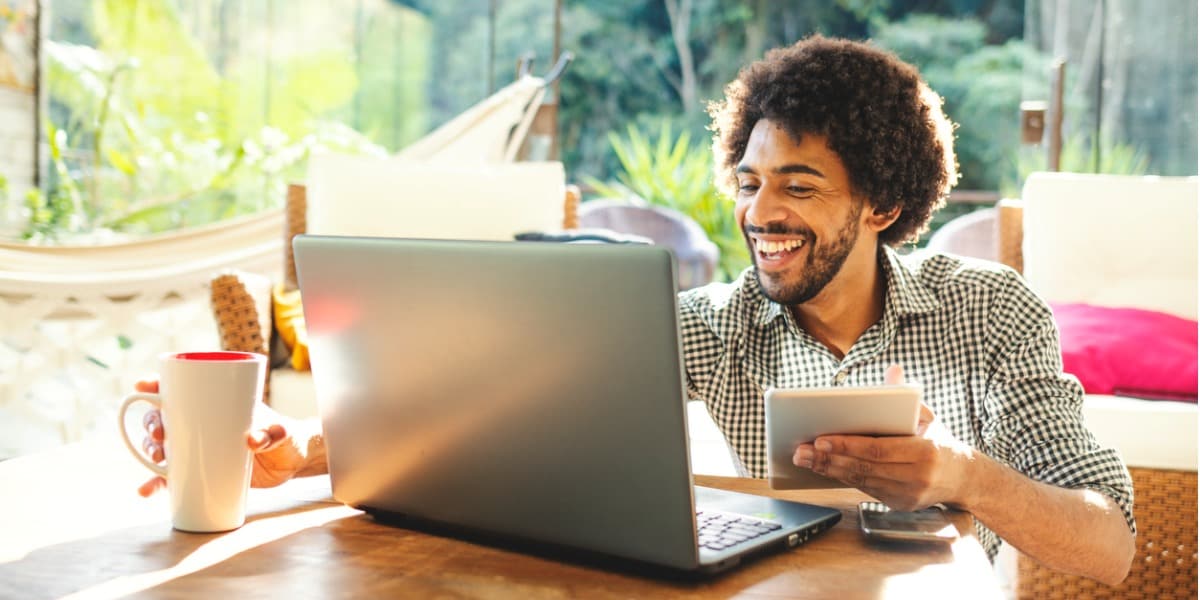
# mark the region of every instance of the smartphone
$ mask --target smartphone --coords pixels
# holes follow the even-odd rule
[[[888,508],[885,504],[877,502],[860,502],[859,507],[860,529],[869,536],[887,540],[950,542],[958,538],[957,530],[941,508],[934,507],[912,512],[894,511]]]

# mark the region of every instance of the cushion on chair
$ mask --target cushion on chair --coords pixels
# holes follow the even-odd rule
[[[1077,303],[1056,303],[1051,305],[1059,328],[1064,371],[1076,375],[1088,394],[1122,395],[1153,399],[1197,400],[1197,322],[1161,312],[1130,308],[1113,308]]]
[[[273,285],[271,297],[275,329],[288,351],[290,358],[289,362],[292,368],[297,371],[306,371],[310,370],[308,342],[300,293],[299,289],[287,291],[284,283]]]
[[[1023,190],[1024,207],[1023,214],[1025,276],[1033,289],[1050,302],[1081,303],[1114,307],[1133,307],[1164,312],[1191,319],[1197,319],[1197,179],[1193,177],[1157,177],[1035,173],[1028,177]]]
[[[560,162],[447,165],[400,159],[317,154],[308,161],[307,224],[309,233],[337,235],[467,239],[508,241],[522,231],[543,231],[561,228],[564,222],[565,174]]]

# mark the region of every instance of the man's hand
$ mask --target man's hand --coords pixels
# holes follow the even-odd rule
[[[283,424],[284,417],[263,403],[256,403],[253,429],[247,433],[246,442],[253,453],[251,487],[271,487],[279,485],[290,479],[306,466],[307,460],[304,450],[297,441]],[[156,409],[146,413],[143,422],[147,434],[143,441],[143,448],[152,461],[161,463],[164,459],[164,445],[166,433],[162,423],[161,413]],[[146,498],[165,486],[165,479],[156,475],[138,488],[138,493]],[[158,393],[158,380],[144,380],[136,383],[137,392]]]
[[[954,437],[936,417],[930,408],[922,403],[917,433],[913,436],[883,437],[832,435],[818,437],[812,444],[799,444],[793,457],[794,464],[840,481],[866,492],[894,509],[908,511],[920,509],[939,503],[961,506],[968,467],[973,459],[971,448]],[[903,373],[898,365],[890,366],[884,380],[889,384],[903,383]]]

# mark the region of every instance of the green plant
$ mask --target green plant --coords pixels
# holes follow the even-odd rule
[[[1098,146],[1092,145],[1088,136],[1078,133],[1066,137],[1059,159],[1059,170],[1064,172],[1124,175],[1143,175],[1149,172],[1150,160],[1146,151],[1135,145],[1113,140],[1102,135]],[[1008,161],[1015,163],[1021,185],[1032,172],[1048,170],[1048,161],[1044,146],[1027,146],[1008,156]],[[1016,197],[1020,195],[1019,185],[1006,185],[1001,188],[1001,192],[1008,197]]]
[[[748,249],[734,218],[732,202],[718,190],[713,180],[712,158],[709,149],[702,145],[693,145],[687,131],[675,136],[669,121],[663,121],[655,139],[648,138],[635,126],[629,126],[624,139],[611,131],[608,138],[622,168],[617,177],[619,183],[606,183],[590,177],[584,180],[604,198],[628,199],[631,194],[651,204],[672,208],[694,219],[719,249],[718,277],[729,282],[750,264]]]
[[[53,123],[46,122],[47,139],[53,175],[59,183],[46,194],[36,188],[30,189],[25,196],[25,207],[28,217],[22,237],[27,240],[38,242],[55,239],[60,231],[77,231],[82,213],[81,195],[77,185],[69,173],[63,154],[67,139],[65,131],[55,127]]]
[[[46,129],[51,152],[49,176],[42,192],[26,198],[30,216],[23,237],[36,241],[106,229],[142,234],[198,225],[280,205],[287,182],[303,178],[306,158],[316,150],[384,155],[385,150],[366,136],[339,122],[353,101],[355,110],[362,106],[360,77],[349,51],[330,44],[297,45],[293,51],[262,52],[256,45],[277,23],[257,25],[210,56],[185,25],[174,2],[167,0],[91,0],[90,38],[82,45],[47,39],[44,43],[45,78],[50,101]],[[408,124],[423,128],[423,112],[408,106],[419,101],[422,79],[415,76],[392,82],[371,80],[374,88],[390,83],[388,112],[402,113]],[[414,39],[402,42],[406,48],[428,37],[421,17],[409,9],[391,9],[388,28],[404,26]],[[412,73],[423,73],[424,55],[408,53]],[[405,128],[401,136],[415,137],[420,131]],[[391,30],[377,27],[372,30],[377,38]],[[313,3],[312,10],[335,10]]]
[[[873,42],[892,51],[915,66],[932,89],[943,97],[945,114],[957,125],[954,146],[962,178],[958,189],[999,189],[1017,178],[1017,166],[1005,158],[1019,148],[1019,126],[1017,120],[1023,90],[1048,90],[1048,58],[1024,42],[1013,39],[1001,44],[988,44],[986,24],[976,19],[961,19],[925,14],[911,14],[896,22],[876,21],[872,27]]]

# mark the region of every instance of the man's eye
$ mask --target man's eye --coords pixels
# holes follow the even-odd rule
[[[800,186],[790,186],[787,188],[790,193],[800,195],[805,195],[810,194],[814,191],[813,188],[804,187]]]
[[[758,189],[758,185],[751,183],[741,183],[738,188],[740,192],[752,192]]]

